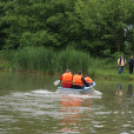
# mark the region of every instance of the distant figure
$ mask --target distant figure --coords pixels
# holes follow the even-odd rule
[[[126,59],[125,59],[123,54],[121,54],[121,56],[117,61],[119,68],[119,73],[120,75],[123,71],[123,69],[126,64]]]
[[[81,71],[79,71],[77,75],[76,73],[73,77],[73,88],[80,89],[84,87],[84,84],[86,87],[90,86],[90,84],[86,82],[82,75]]]
[[[71,73],[69,69],[67,69],[65,73],[61,75],[63,76],[60,77],[60,79],[62,82],[62,87],[69,88],[73,87],[72,86],[73,75]]]
[[[116,95],[122,96],[123,94],[123,92],[121,84],[118,84],[118,88],[116,92]]]
[[[131,55],[131,57],[127,63],[128,65],[129,63],[129,74],[133,74],[133,70],[134,62],[133,55]]]
[[[93,84],[93,80],[87,75],[84,79],[85,79],[85,81],[91,85]]]
[[[126,93],[126,96],[130,97],[134,95],[133,94],[132,84],[128,84],[128,89]]]

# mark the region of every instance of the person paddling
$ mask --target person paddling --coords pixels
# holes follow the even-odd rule
[[[60,78],[60,81],[62,81],[62,87],[69,88],[73,87],[72,86],[73,75],[72,74],[69,69],[66,69],[66,72],[63,74],[62,75]]]
[[[83,85],[87,86],[86,87],[90,86],[90,84],[86,82],[82,75],[81,71],[79,71],[77,75],[76,73],[73,77],[73,88],[78,89],[80,89],[84,87]]]
[[[93,84],[93,80],[87,75],[88,76],[84,77],[85,81],[91,85]]]

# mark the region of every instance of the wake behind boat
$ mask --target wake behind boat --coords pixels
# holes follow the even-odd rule
[[[65,93],[70,94],[85,94],[92,93],[94,91],[93,88],[96,84],[97,83],[93,82],[93,85],[89,87],[86,87],[82,89],[68,88],[60,87],[59,86],[57,91],[58,93],[62,93],[67,94]]]

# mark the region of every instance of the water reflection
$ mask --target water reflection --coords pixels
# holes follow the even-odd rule
[[[129,97],[133,96],[133,91],[132,84],[128,84],[127,93],[126,91],[126,96]]]
[[[23,133],[32,134],[44,134],[75,133],[90,134],[88,133],[105,134],[118,134],[130,134],[134,133],[134,127],[133,123],[134,119],[134,109],[133,90],[134,84],[127,84],[128,81],[124,81],[120,84],[115,83],[110,81],[96,81],[96,88],[103,92],[103,96],[93,95],[63,95],[56,92],[56,87],[52,84],[54,80],[56,80],[58,76],[48,76],[33,74],[1,74],[0,77],[0,134],[25,134]]]
[[[132,84],[128,84],[126,93],[125,94],[127,97],[130,97],[134,95],[133,90]],[[118,84],[117,88],[118,86],[116,93],[116,95],[120,96],[124,95],[124,93],[122,86],[119,82]]]
[[[64,115],[63,119],[60,123],[61,128],[60,131],[60,132],[69,133],[77,133],[81,132],[81,126],[80,128],[81,121],[83,117],[83,113],[85,113],[89,115],[91,109],[89,108],[92,106],[92,102],[91,98],[84,99],[85,95],[78,96],[62,95],[60,103],[61,107],[61,112],[65,114]]]
[[[116,95],[121,96],[123,95],[123,91],[122,86],[119,82],[118,85],[118,87],[116,93]]]

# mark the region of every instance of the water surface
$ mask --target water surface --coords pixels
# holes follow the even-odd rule
[[[111,81],[95,80],[97,84],[94,88],[99,91],[103,92],[103,95],[90,94],[86,95],[60,94],[55,90],[58,88],[53,85],[53,82],[61,76],[50,76],[43,74],[12,73],[0,72],[0,134],[52,134],[67,133],[69,134],[74,133],[87,134],[91,133],[102,134],[130,134],[134,133],[134,124],[133,122],[134,118],[133,114],[134,110],[133,94],[133,90],[134,84],[131,82],[119,82]]]

